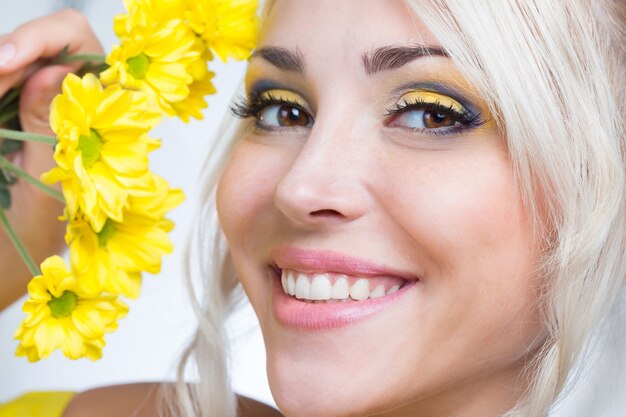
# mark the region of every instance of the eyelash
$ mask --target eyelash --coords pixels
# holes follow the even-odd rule
[[[486,122],[482,118],[480,113],[473,113],[468,110],[460,112],[453,107],[445,105],[438,101],[434,102],[428,102],[417,99],[411,102],[405,103],[397,103],[394,107],[387,110],[385,116],[393,118],[411,110],[419,110],[432,113],[442,113],[447,115],[451,115],[453,119],[461,124],[460,126],[443,127],[435,129],[421,128],[410,128],[410,130],[421,133],[426,133],[440,135],[460,133],[466,130],[478,127],[482,125]]]
[[[310,119],[313,120],[313,118],[306,109],[304,109],[300,103],[292,100],[284,99],[273,96],[271,92],[263,92],[265,97],[260,96],[262,93],[256,92],[250,94],[249,98],[242,98],[236,103],[231,106],[231,111],[233,115],[241,119],[254,118],[256,127],[265,130],[275,130],[270,127],[259,124],[259,113],[263,110],[271,106],[287,106],[294,107],[307,114]]]
[[[427,102],[420,100],[416,100],[408,103],[398,103],[392,108],[388,109],[384,115],[387,117],[393,118],[411,110],[421,110],[425,112],[440,113],[452,116],[455,121],[460,123],[460,126],[443,127],[435,129],[421,128],[409,128],[411,131],[439,135],[453,134],[460,133],[466,130],[478,127],[487,122],[482,119],[480,113],[475,114],[467,110],[460,112],[451,106],[447,106],[439,102]],[[294,107],[306,113],[311,120],[314,118],[296,101],[274,97],[270,92],[264,92],[265,97],[262,97],[260,92],[252,92],[248,98],[242,98],[230,108],[233,115],[241,119],[254,118],[256,128],[267,130],[282,129],[260,125],[258,116],[261,111],[271,106],[289,106]]]

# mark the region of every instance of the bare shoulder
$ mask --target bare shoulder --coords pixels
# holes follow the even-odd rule
[[[69,404],[62,417],[154,417],[159,415],[158,410],[163,404],[161,397],[165,390],[172,389],[172,385],[157,383],[140,383],[136,384],[118,385],[93,389],[76,395]],[[238,396],[239,417],[283,417],[279,411],[261,402],[242,396]]]
[[[154,417],[158,415],[157,411],[160,405],[160,394],[166,385],[157,383],[141,383],[137,384],[118,385],[98,388],[79,393],[71,400],[62,417],[108,417],[113,416],[126,417]]]
[[[283,414],[276,409],[268,405],[250,398],[238,395],[238,417],[283,417]]]

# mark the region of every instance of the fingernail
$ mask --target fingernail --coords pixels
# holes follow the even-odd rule
[[[9,43],[4,44],[0,45],[0,66],[4,66],[10,62],[14,57],[16,53],[16,49],[14,45]]]

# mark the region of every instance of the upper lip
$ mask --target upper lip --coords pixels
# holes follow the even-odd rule
[[[352,276],[371,277],[382,276],[397,277],[409,281],[414,281],[419,279],[417,276],[409,272],[399,270],[378,264],[372,262],[364,259],[329,250],[317,249],[312,250],[286,246],[280,246],[271,251],[270,256],[277,268],[311,273],[320,272],[329,272],[343,274]]]

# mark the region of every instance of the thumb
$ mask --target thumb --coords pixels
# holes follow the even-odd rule
[[[20,110],[19,117],[23,132],[24,131],[43,134],[52,134],[49,124],[49,112],[51,102],[55,96],[61,92],[61,88],[62,82],[65,77],[73,68],[66,65],[44,67],[31,76],[25,83],[20,99]]]
[[[19,116],[22,130],[27,132],[53,135],[49,122],[50,104],[54,97],[60,92],[63,79],[72,70],[72,66],[49,66],[38,70],[26,81],[20,97]],[[54,166],[53,153],[53,148],[46,144],[30,142],[26,142],[21,151],[12,155],[12,162],[36,177]]]

